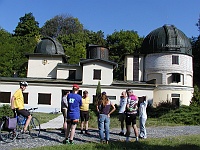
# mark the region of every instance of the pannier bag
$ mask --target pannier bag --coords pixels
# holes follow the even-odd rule
[[[17,118],[12,118],[6,117],[6,124],[5,128],[11,129],[15,129],[17,124]]]

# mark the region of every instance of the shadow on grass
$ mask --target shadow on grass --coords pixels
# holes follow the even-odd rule
[[[96,144],[94,147],[94,149],[103,149],[120,150],[200,150],[200,147],[196,145],[192,144],[184,144],[176,146],[162,145],[152,145],[145,142],[130,142],[128,143],[120,141],[111,141],[113,142],[109,142],[111,143],[107,145],[103,144]]]

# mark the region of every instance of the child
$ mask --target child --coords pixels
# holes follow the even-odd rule
[[[139,109],[139,113],[140,127],[140,132],[139,137],[143,139],[146,139],[147,137],[146,129],[145,124],[147,119],[147,115],[146,111],[147,105],[146,97],[144,95],[140,101]]]

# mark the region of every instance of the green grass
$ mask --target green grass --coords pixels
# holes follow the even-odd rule
[[[32,150],[58,150],[56,149],[63,150],[71,150],[78,149],[97,150],[107,149],[114,150],[160,150],[199,150],[200,148],[200,136],[198,135],[191,135],[189,136],[180,136],[176,137],[160,138],[150,138],[143,140],[138,141],[140,142],[131,142],[127,143],[123,141],[110,142],[108,145],[104,144],[96,143],[92,143],[69,145],[65,145],[49,146],[39,147],[31,149]],[[17,149],[20,150],[25,150],[23,149]]]
[[[165,126],[180,126],[185,125],[180,123],[168,122],[168,121],[157,118],[148,118],[146,122],[146,127],[150,127]],[[120,122],[118,121],[118,117],[116,116],[112,116],[111,114],[110,123],[110,128],[120,128]],[[95,128],[99,127],[97,125],[97,117],[92,117],[89,121],[89,127],[91,128]],[[137,117],[137,125],[139,128],[139,122]]]
[[[40,124],[48,122],[48,121],[53,119],[59,116],[60,115],[62,114],[56,114],[44,113],[36,112],[32,114],[34,115],[33,116],[37,117],[40,122]]]

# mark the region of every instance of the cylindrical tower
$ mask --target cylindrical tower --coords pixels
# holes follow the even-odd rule
[[[154,103],[158,103],[161,101],[169,100],[178,105],[184,104],[188,106],[192,96],[193,86],[193,71],[192,48],[189,40],[184,33],[172,25],[164,25],[164,26],[154,30],[147,35],[144,40],[142,46],[142,53],[145,54],[144,63],[144,80],[147,81],[156,80],[157,87],[154,91]]]
[[[101,59],[108,60],[109,58],[109,54],[108,49],[98,45],[92,45],[90,44],[87,48],[87,59]]]

